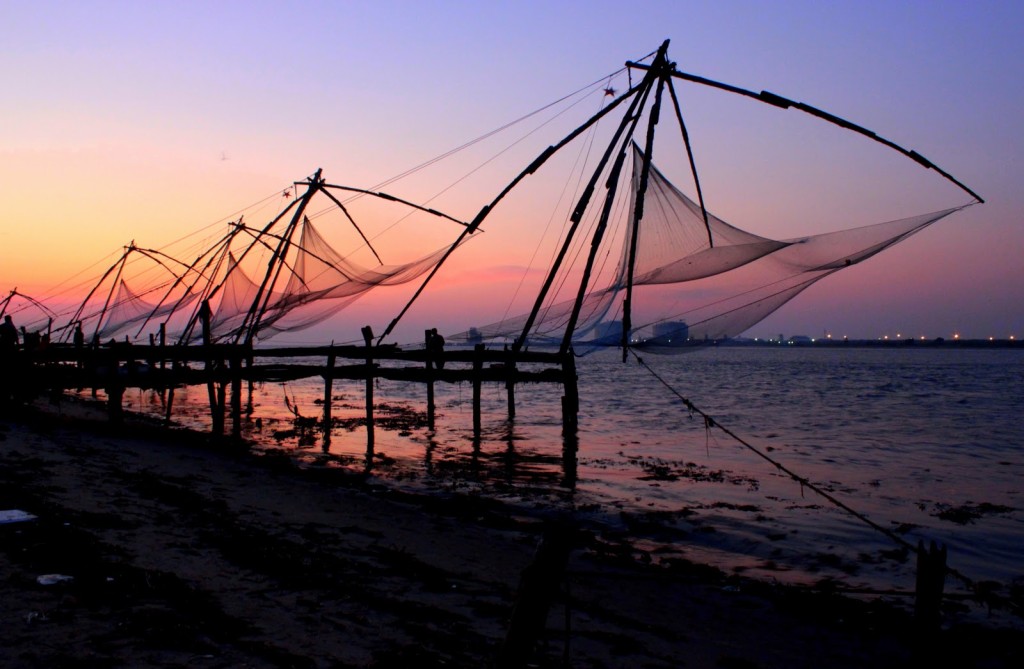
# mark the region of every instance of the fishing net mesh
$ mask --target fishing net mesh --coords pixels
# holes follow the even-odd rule
[[[634,346],[683,350],[688,345],[738,336],[814,283],[839,270],[853,266],[964,207],[959,207],[846,230],[783,240],[773,240],[744,231],[707,212],[707,220],[699,205],[676,187],[652,164],[646,186],[642,220],[635,221],[631,215],[616,243],[621,244],[620,259],[611,281],[586,291],[572,340],[575,350],[584,352],[602,346],[620,346],[623,339],[622,314],[629,272],[629,232],[637,225],[633,274],[632,324],[627,339]],[[525,340],[527,344],[561,343],[575,301],[563,298],[541,308]],[[519,338],[529,319],[524,315],[449,336],[454,341],[479,338],[509,342]],[[634,144],[630,193],[636,193],[641,186],[643,155]]]

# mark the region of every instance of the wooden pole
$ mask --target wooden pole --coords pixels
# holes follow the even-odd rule
[[[216,411],[219,423],[218,427],[217,436],[223,436],[225,427],[226,399],[226,388],[227,384],[224,380],[220,380],[217,384],[217,409]],[[216,362],[215,368],[221,371],[224,367],[224,361],[220,360]]]
[[[564,395],[562,399],[563,413],[563,429],[571,428],[575,430],[578,426],[578,415],[579,405],[578,382],[574,353],[571,349],[563,355],[562,363]]]
[[[124,391],[124,387],[115,381],[107,387],[108,401],[108,417],[111,423],[118,424],[123,423],[123,408],[122,403]]]
[[[175,390],[172,384],[168,389],[167,393],[167,397],[165,419],[165,425],[170,425],[171,419],[174,396]]]
[[[425,345],[426,357],[425,364],[427,383],[427,421],[429,430],[434,430],[435,426],[435,393],[433,369],[432,331],[428,329],[425,332]]]
[[[111,423],[118,424],[123,423],[123,408],[122,403],[125,387],[120,377],[119,361],[117,353],[117,342],[111,342],[106,370],[108,380],[105,388],[108,398],[108,416]]]
[[[211,319],[212,311],[208,301],[204,300],[198,314],[201,321],[203,344],[207,351],[205,358],[205,367],[208,396],[211,412],[211,425],[212,433],[217,436],[223,435],[223,412],[219,410],[220,406],[217,394],[215,381],[213,375],[215,364],[209,351],[212,344],[211,325]]]
[[[243,322],[239,332],[240,337],[244,334],[245,343],[251,343],[259,330],[261,320],[268,306],[274,288],[285,264],[285,260],[290,247],[292,238],[305,209],[314,194],[319,191],[323,183],[321,177],[322,169],[318,168],[316,172],[307,182],[308,188],[300,199],[296,210],[280,238],[277,247],[268,263],[268,268],[263,280],[258,289],[252,305]]]
[[[461,234],[434,266],[402,310],[389,324],[381,336],[381,341],[389,334],[423,291],[452,253],[460,246],[467,236],[475,232],[493,208],[521,181],[538,170],[549,158],[585,132],[624,101],[635,94],[639,86],[619,96],[580,126],[571,132],[556,144],[550,145],[528,166],[508,184],[490,203],[485,205],[470,224],[465,227]],[[645,81],[649,78],[645,75]]]
[[[935,542],[931,542],[927,552],[923,541],[919,540],[917,551],[917,565],[915,603],[915,620],[919,633],[928,634],[939,629],[941,622],[941,601],[943,596],[947,566],[947,550],[945,546],[938,548]]]
[[[623,115],[618,127],[606,148],[605,152],[591,174],[591,178],[582,193],[570,218],[572,222],[566,234],[561,247],[549,270],[548,275],[538,294],[532,310],[521,333],[513,345],[513,350],[518,352],[524,345],[566,255],[570,249],[577,230],[590,202],[601,176],[623,133],[631,124],[635,126],[639,115],[636,111],[642,99],[646,99],[646,95],[634,95],[629,107]],[[647,80],[651,78],[648,74],[642,83],[630,93],[635,92],[648,85]]]
[[[333,341],[332,348],[328,354],[326,367],[324,375],[324,399],[323,422],[323,448],[324,452],[328,451],[331,442],[332,422],[332,400],[333,378],[333,370],[336,359],[336,354],[333,349]]]
[[[533,560],[523,571],[506,637],[497,657],[496,665],[497,669],[525,669],[533,658],[535,647],[545,628],[550,606],[564,578],[564,574],[572,547],[574,531],[571,527],[554,523],[546,528]]]
[[[237,345],[234,349],[230,359],[231,379],[232,386],[231,391],[232,438],[236,440],[241,440],[241,408],[242,402],[241,398],[242,388],[242,362]]]
[[[564,481],[567,486],[574,487],[577,479],[578,425],[579,396],[578,391],[578,378],[576,370],[574,351],[570,348],[562,357],[564,395],[562,399],[563,429],[563,465]]]
[[[478,443],[481,436],[482,427],[481,424],[481,399],[482,369],[483,363],[482,356],[485,348],[483,344],[476,344],[474,349],[475,354],[473,361],[473,374],[472,378],[473,388],[473,430],[474,438]]]
[[[621,348],[622,347],[622,363],[627,361],[630,334],[632,327],[632,297],[634,285],[634,276],[639,228],[644,214],[645,200],[649,179],[653,154],[655,129],[659,120],[662,96],[667,77],[659,75],[655,97],[648,120],[645,145],[639,180],[634,197],[634,208],[631,227],[626,276],[626,294],[623,302]],[[651,73],[662,70],[669,71],[672,66],[667,61],[667,41],[659,50],[652,64]]]
[[[372,344],[373,334],[371,326],[368,325],[363,327],[361,331],[366,345],[366,419],[367,441],[367,456],[372,455],[374,444],[374,418],[373,411],[374,391],[373,387],[374,381],[374,368]]]
[[[508,375],[506,380],[507,402],[508,416],[509,420],[514,420],[516,411],[515,404],[515,384],[517,369],[515,360],[510,360],[506,365],[506,370]]]
[[[165,358],[166,334],[166,323],[159,323],[159,335],[160,357],[160,369],[164,371],[166,363]]]
[[[247,386],[247,396],[246,415],[251,416],[254,412],[254,380],[252,374],[252,369],[254,364],[254,360],[252,343],[250,341],[246,346],[246,365],[249,371],[249,376]]]

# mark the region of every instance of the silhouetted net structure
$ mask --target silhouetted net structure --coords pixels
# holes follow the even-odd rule
[[[413,216],[454,219],[443,214],[386,195],[326,184],[318,174],[295,186],[306,186],[306,193],[293,199],[262,228],[252,228],[240,219],[229,224],[227,234],[201,248],[194,262],[186,263],[157,250],[138,247],[133,242],[95,285],[63,330],[65,337],[70,337],[71,325],[81,323],[90,338],[103,342],[113,339],[143,340],[159,329],[168,343],[191,343],[203,337],[203,317],[207,314],[209,339],[213,342],[262,342],[282,333],[303,330],[334,316],[374,288],[407,284],[431,270],[457,246],[447,243],[421,256],[398,263],[385,263],[354,217],[354,200],[400,210],[386,215],[374,207],[375,222],[408,219]],[[332,246],[311,219],[332,216],[356,233],[354,252],[342,253]],[[317,196],[325,193],[329,200],[327,208],[310,213]],[[349,196],[347,204],[329,192],[334,189]],[[450,233],[439,237],[450,243]]]
[[[629,273],[629,245],[621,238],[636,226],[635,256],[633,260],[634,324],[629,331],[630,346],[672,350],[737,336],[773,312],[814,283],[838,271],[861,262],[969,205],[861,227],[785,240],[773,240],[741,230],[708,212],[706,222],[700,206],[675,186],[653,165],[647,182],[646,205],[640,225],[632,217],[619,229],[620,238],[608,241],[610,248],[619,248],[619,258],[608,285],[585,293],[572,340],[577,351],[622,344],[622,304]],[[575,303],[569,299],[542,308],[525,339],[530,344],[556,344],[562,341]],[[511,342],[520,336],[529,316],[523,315],[453,335],[457,341],[476,337],[485,341]],[[634,144],[629,204],[633,201],[641,180],[642,153]]]
[[[284,206],[262,227],[250,227],[251,213],[230,222],[226,234],[172,255],[130,244],[61,330],[69,338],[72,325],[82,324],[93,339],[143,338],[158,328],[170,342],[193,343],[206,332],[212,341],[252,343],[319,325],[377,288],[407,285],[412,297],[379,336],[378,343],[390,334],[447,260],[485,223],[536,231],[542,205],[550,209],[549,225],[558,238],[552,251],[536,251],[525,266],[508,258],[508,267],[525,270],[514,295],[496,294],[477,312],[460,316],[492,323],[446,333],[447,341],[522,347],[548,345],[579,352],[607,346],[676,350],[740,335],[817,281],[869,258],[982,198],[923,157],[844,119],[766,91],[754,92],[681,72],[667,59],[667,42],[657,51],[598,82],[385,182],[409,177],[458,153],[476,151],[503,132],[523,131],[462,172],[447,171],[448,187],[417,193],[416,200],[427,204],[445,193],[454,208],[469,200],[447,192],[457,184],[470,190],[474,202],[497,183],[506,185],[468,221],[384,193],[328,184],[318,173],[284,192]],[[806,236],[778,239],[747,231],[712,213],[706,203],[674,81],[685,81],[810,115],[884,145],[938,174],[975,199],[969,204],[884,222],[851,220],[852,229],[825,232],[835,221],[809,219]],[[692,180],[683,191],[654,164],[655,130],[661,116],[676,117],[678,149],[657,154],[670,167],[688,160]],[[581,125],[563,114],[596,95],[600,109]],[[399,253],[377,252],[380,241],[401,222],[406,227]],[[494,170],[501,155],[521,172],[493,171],[496,180],[483,181],[485,170]],[[542,130],[550,132],[539,155],[524,142]],[[627,78],[629,88],[619,95],[610,83]]]

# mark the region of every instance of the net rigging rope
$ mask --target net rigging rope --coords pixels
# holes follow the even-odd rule
[[[706,429],[709,433],[712,427],[716,427],[745,448],[772,465],[779,471],[785,474],[801,486],[801,495],[806,487],[834,505],[890,539],[900,546],[916,554],[919,548],[902,537],[872,520],[862,513],[854,509],[805,477],[801,476],[718,422],[711,416],[696,406],[672,386],[653,369],[633,350],[629,349],[630,353],[644,369],[648,372],[671,393],[679,399],[690,412],[698,414],[704,421]],[[944,566],[946,573],[956,578],[973,593],[975,599],[991,608],[1006,609],[1020,617],[1024,617],[1024,611],[1018,603],[1009,598],[995,594],[958,570],[948,565]]]
[[[507,304],[499,324],[500,328],[508,318],[511,310],[524,284],[544,241],[547,236],[569,188],[571,180],[567,180],[563,186],[557,205],[553,207],[538,241],[513,293]],[[572,201],[577,201],[581,190],[584,172],[582,166],[589,164],[591,152],[596,136],[597,127],[601,124],[596,125],[589,131],[577,154],[571,173],[578,173],[572,196]],[[546,266],[550,267],[554,264],[558,249],[562,245],[564,237],[567,233],[567,229],[563,229],[551,250],[550,256]],[[604,107],[604,100],[602,96],[600,107]]]
[[[504,148],[437,193],[421,204],[427,204],[531,136],[556,120],[597,92],[597,86],[623,72],[626,68],[621,68],[611,74],[576,90],[558,99],[520,117],[413,167],[399,174],[389,178],[367,189],[371,191],[379,190],[505,131],[583,92],[588,91],[585,95]],[[328,207],[310,214],[310,219],[316,219],[330,212],[334,208]],[[365,196],[365,193],[358,193],[344,200],[343,205]],[[376,239],[389,230],[393,224],[372,238]]]

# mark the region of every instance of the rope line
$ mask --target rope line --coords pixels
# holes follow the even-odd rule
[[[831,503],[887,537],[900,546],[916,553],[919,548],[891,530],[882,526],[840,500],[805,477],[801,476],[721,424],[682,395],[653,369],[633,350],[628,349],[637,362],[671,393],[679,399],[690,412],[695,413],[703,418],[706,432],[710,433],[712,427],[716,427],[738,443],[788,476],[800,485],[802,498],[806,487]],[[954,577],[970,590],[977,601],[993,608],[1003,608],[1008,609],[1018,616],[1024,617],[1024,612],[1018,603],[1007,597],[998,595],[954,568],[946,565],[945,570],[947,574]]]

